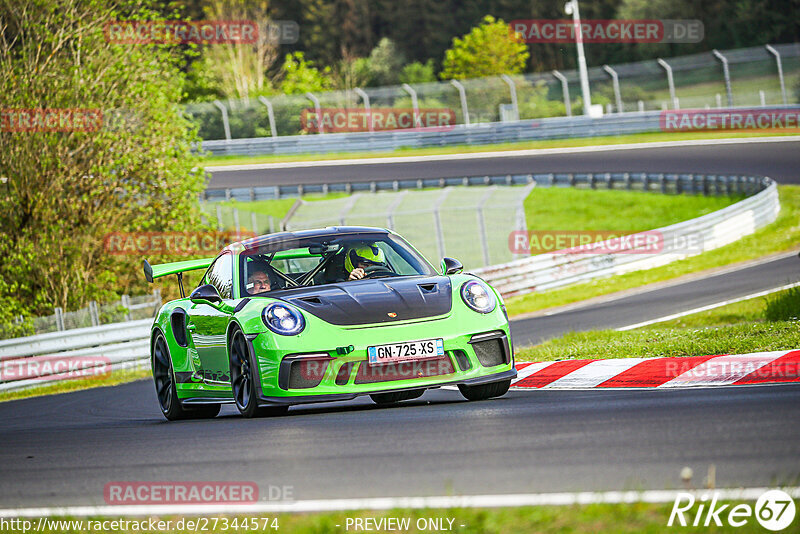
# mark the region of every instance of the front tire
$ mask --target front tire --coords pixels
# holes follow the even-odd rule
[[[250,351],[243,332],[238,328],[232,333],[229,353],[231,386],[236,406],[244,418],[284,415],[288,410],[288,406],[273,406],[259,407],[256,392],[256,377],[255,366],[250,355]]]
[[[510,387],[511,379],[501,381],[471,386],[463,384],[459,384],[458,387],[461,393],[466,399],[471,401],[482,400],[501,396],[507,393]]]
[[[163,334],[159,332],[154,340],[151,361],[151,365],[157,397],[161,411],[165,418],[171,421],[194,418],[213,418],[220,412],[220,405],[206,405],[188,409],[181,404],[177,394],[173,368],[166,341]]]

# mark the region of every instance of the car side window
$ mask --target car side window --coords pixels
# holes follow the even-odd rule
[[[232,298],[232,263],[230,253],[224,253],[216,259],[208,271],[205,277],[205,283],[211,284],[215,286],[222,299],[228,299]]]

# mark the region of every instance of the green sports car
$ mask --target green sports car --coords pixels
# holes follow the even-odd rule
[[[466,399],[477,400],[504,395],[516,374],[507,315],[500,295],[478,277],[463,273],[459,261],[443,258],[440,273],[401,236],[387,229],[361,227],[331,227],[326,229],[277,233],[236,242],[224,248],[216,258],[152,265],[144,260],[144,273],[149,282],[166,275],[177,275],[183,298],[166,303],[158,312],[151,333],[151,363],[158,401],[166,419],[215,417],[223,404],[234,403],[244,417],[281,414],[294,404],[352,399],[367,394],[379,405],[417,398],[427,389],[456,384]],[[199,286],[186,299],[181,273],[206,268]]]

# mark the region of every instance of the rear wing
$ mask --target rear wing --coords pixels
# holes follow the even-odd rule
[[[151,284],[157,278],[173,274],[177,275],[180,288],[181,298],[185,297],[182,279],[182,273],[188,271],[206,269],[212,264],[215,258],[198,259],[154,265],[151,265],[147,260],[143,260],[143,269],[146,280]]]

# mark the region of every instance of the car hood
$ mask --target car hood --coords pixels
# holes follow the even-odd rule
[[[450,278],[443,276],[413,276],[353,281],[287,290],[277,297],[331,324],[348,326],[364,324],[387,323],[442,315],[448,313],[452,306],[452,292]]]

